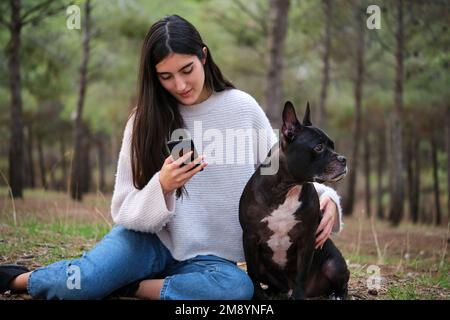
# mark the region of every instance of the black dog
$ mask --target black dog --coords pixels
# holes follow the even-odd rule
[[[248,273],[253,281],[255,289],[254,298],[259,299],[267,298],[266,293],[287,293],[292,299],[304,299],[308,297],[329,296],[333,294],[338,299],[346,299],[349,274],[346,263],[340,252],[329,238],[320,250],[315,250],[315,235],[322,215],[318,196],[312,182],[338,181],[347,173],[346,159],[334,152],[334,143],[323,131],[313,126],[310,120],[310,111],[308,103],[302,125],[298,122],[293,105],[288,101],[284,106],[282,133],[279,144],[270,151],[265,163],[269,163],[273,157],[279,157],[279,171],[272,175],[261,175],[261,168],[265,165],[260,165],[247,184],[240,199],[239,217],[243,232],[243,241]],[[269,288],[264,291],[259,283],[265,283]]]

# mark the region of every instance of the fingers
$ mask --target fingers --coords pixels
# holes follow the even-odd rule
[[[330,215],[330,211],[326,209],[325,210],[323,216],[317,229],[316,234],[317,235],[322,232],[325,227],[330,223],[330,221],[333,217],[334,216]]]
[[[202,155],[198,157],[193,161],[191,162],[186,165],[179,168],[180,172],[183,173],[187,172],[194,168],[196,165],[201,163],[205,158],[205,157],[206,156]]]
[[[316,238],[315,245],[315,249],[316,249],[320,248],[320,250],[327,239],[328,239],[331,233],[331,228],[327,226],[323,232],[318,236]]]
[[[189,151],[189,152],[185,154],[172,163],[173,166],[179,167],[184,163],[188,162],[188,158],[189,160],[191,156],[193,152],[194,151]]]
[[[326,196],[324,196],[320,198],[320,210],[322,210],[323,211],[326,207],[329,201],[331,200],[330,197]]]
[[[334,224],[334,218],[333,220],[334,215],[332,211],[333,210],[329,208],[330,207],[325,205],[324,210],[324,214],[319,225],[317,229],[316,234],[315,248],[317,249],[322,247],[325,242],[329,237],[331,233],[333,224]]]
[[[203,162],[201,162],[199,166],[198,166],[193,169],[189,169],[191,170],[186,172],[180,177],[183,181],[184,180],[183,184],[187,182],[193,176],[205,167],[206,167],[208,163],[205,161]],[[196,166],[194,165],[196,164],[192,164],[192,167]]]

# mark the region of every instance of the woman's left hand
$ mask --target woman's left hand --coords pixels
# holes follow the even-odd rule
[[[323,213],[322,219],[318,227],[316,234],[315,249],[321,248],[327,239],[329,238],[333,228],[337,214],[337,206],[330,197],[326,196],[320,198],[320,208]]]

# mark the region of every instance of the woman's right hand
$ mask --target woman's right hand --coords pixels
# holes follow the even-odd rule
[[[205,167],[206,167],[207,163],[206,161],[201,162],[206,158],[202,155],[193,161],[183,166],[180,166],[191,157],[192,151],[184,155],[175,161],[171,154],[166,158],[162,167],[160,171],[160,177],[159,177],[163,192],[166,195],[183,186],[187,182],[197,173]],[[194,168],[195,164],[200,164],[198,167]]]

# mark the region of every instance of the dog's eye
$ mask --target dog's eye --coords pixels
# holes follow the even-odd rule
[[[323,144],[319,144],[314,147],[314,151],[318,152],[318,153],[322,152],[324,148]]]

